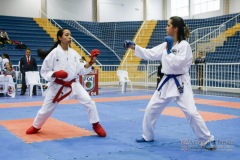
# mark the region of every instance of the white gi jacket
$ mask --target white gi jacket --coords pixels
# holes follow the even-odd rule
[[[146,49],[136,45],[134,55],[140,58],[147,60],[161,60],[162,64],[162,68],[161,72],[167,75],[172,74],[183,74],[182,76],[178,76],[177,78],[180,84],[184,86],[185,87],[191,87],[190,75],[189,74],[189,69],[192,63],[192,51],[190,46],[188,42],[184,40],[183,40],[179,43],[175,44],[172,48],[172,53],[168,54],[166,49],[167,43],[165,42],[155,47],[150,49]],[[176,97],[180,96],[180,94],[173,78],[170,79],[170,80],[165,83],[160,91],[160,97],[163,98]],[[160,86],[166,77],[167,76],[164,76],[161,81],[158,87]]]
[[[0,58],[0,72],[2,72],[2,61],[3,61],[1,57]]]
[[[46,80],[50,82],[47,92],[50,90],[54,93],[55,92],[56,94],[61,86],[61,85],[57,84],[53,81],[56,79],[52,77],[53,73],[57,71],[62,70],[66,71],[68,73],[68,77],[62,80],[65,81],[70,81],[75,78],[76,78],[76,82],[72,82],[72,93],[67,97],[70,98],[78,98],[76,97],[75,97],[79,91],[78,89],[78,85],[81,85],[78,79],[78,75],[83,75],[87,74],[91,72],[91,67],[87,68],[84,67],[85,63],[82,61],[80,56],[76,51],[69,47],[68,51],[64,51],[60,45],[59,44],[56,48],[51,51],[45,59],[42,65],[41,72],[42,77]],[[64,94],[70,90],[70,88],[64,86],[63,93]],[[53,99],[54,97],[56,95],[53,95]]]

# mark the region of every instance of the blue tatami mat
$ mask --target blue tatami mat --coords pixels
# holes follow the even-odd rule
[[[232,108],[208,104],[196,104],[198,110],[207,113],[215,113],[236,116],[233,118],[229,118],[218,120],[212,120],[205,122],[210,131],[215,137],[218,146],[218,150],[210,151],[206,150],[198,146],[196,137],[186,119],[172,115],[161,115],[158,120],[155,133],[155,141],[150,143],[136,143],[135,139],[141,137],[142,131],[142,122],[145,108],[149,102],[149,98],[134,100],[127,100],[128,96],[151,96],[152,92],[129,92],[125,94],[118,93],[93,96],[93,99],[109,98],[126,97],[126,100],[106,101],[102,102],[96,102],[97,107],[100,119],[100,122],[107,132],[107,137],[101,138],[95,135],[79,137],[56,139],[58,140],[48,140],[40,142],[25,143],[25,142],[3,126],[0,125],[0,160],[204,160],[224,160],[229,159],[234,160],[238,160],[240,156],[240,113],[239,108]],[[85,110],[81,104],[60,104],[51,117],[57,120],[65,123],[92,131],[92,126],[89,121]],[[10,108],[6,107],[0,108],[0,121],[30,118],[34,118],[41,106],[37,106],[33,104],[33,106],[15,107]],[[0,104],[9,103],[42,102],[44,97],[37,96],[30,98],[27,96],[17,96],[16,98],[4,97]],[[197,99],[222,101],[227,102],[235,102],[240,104],[240,99],[236,98],[196,95]],[[175,107],[177,106],[174,102],[170,102],[169,107]],[[27,128],[23,128],[24,133]]]

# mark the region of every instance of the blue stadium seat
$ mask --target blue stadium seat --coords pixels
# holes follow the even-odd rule
[[[32,55],[36,58],[38,66],[42,64],[42,60],[37,56],[37,49],[41,48],[46,50],[50,49],[54,42],[52,38],[50,38],[48,34],[40,27],[39,27],[33,19],[33,18],[20,17],[8,16],[0,16],[0,27],[1,29],[5,29],[8,34],[10,39],[14,41],[22,42],[24,44],[29,48],[32,50]],[[0,54],[5,53],[9,54],[10,58],[11,61],[13,65],[17,65],[21,57],[25,54],[25,50],[24,49],[18,50],[20,49],[15,49],[16,45],[12,45],[12,46],[5,45],[5,49],[0,49]]]
[[[210,53],[206,53],[206,62],[209,63],[239,63],[240,61],[240,49],[239,45],[240,41],[240,32],[238,31],[234,36],[228,37],[226,41],[225,40],[223,46],[217,46],[215,51]]]

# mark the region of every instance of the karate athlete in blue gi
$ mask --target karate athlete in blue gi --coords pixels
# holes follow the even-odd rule
[[[139,46],[127,39],[124,43],[124,48],[130,48],[135,50],[134,55],[140,58],[147,60],[161,60],[162,64],[162,68],[161,72],[164,73],[164,76],[159,84],[157,89],[153,95],[149,103],[146,108],[144,117],[143,122],[143,133],[141,138],[136,140],[136,142],[152,142],[154,139],[154,131],[157,120],[161,113],[170,101],[174,100],[184,113],[186,117],[198,139],[201,146],[206,149],[211,150],[216,149],[216,143],[213,135],[211,135],[202,118],[199,114],[195,105],[193,94],[191,86],[191,82],[189,73],[189,69],[191,66],[193,57],[191,48],[189,44],[186,40],[189,36],[190,32],[184,21],[181,17],[174,16],[169,19],[166,29],[167,37],[165,37],[165,42],[155,47],[150,49],[146,49]]]

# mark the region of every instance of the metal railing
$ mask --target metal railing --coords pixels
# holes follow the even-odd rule
[[[221,27],[221,25],[218,25],[214,26],[210,26],[206,27],[198,28],[190,32],[190,38],[187,39],[187,40],[190,44],[193,43],[199,39],[212,32]],[[193,47],[192,49],[194,49]]]
[[[48,27],[50,25],[49,22],[56,27],[61,28],[63,27],[60,25],[54,20],[50,18],[48,18],[48,16],[42,11],[39,12],[47,17],[45,18],[48,19],[47,24]],[[73,36],[72,39],[80,48],[82,50],[89,55],[90,55],[90,54],[87,49],[86,49],[79,43],[78,42]],[[97,64],[101,65],[101,63],[97,60],[96,59]],[[55,35],[57,35],[57,31],[55,29]]]
[[[139,30],[138,31],[137,35],[134,37],[133,42],[136,42],[137,38],[141,37],[140,36],[140,34],[144,27],[147,27],[145,25],[146,21],[143,21],[143,22]],[[128,49],[124,59],[122,61],[122,65],[127,65],[127,60],[130,53],[132,52],[131,49]]]
[[[80,31],[90,36],[98,41],[107,48],[114,53],[119,60],[121,60],[120,58],[115,51],[100,39],[96,36],[90,31],[80,24],[73,15],[69,15],[69,13],[64,10],[60,8],[59,9],[59,13],[60,11],[62,16],[63,14],[65,18],[62,21],[72,27],[79,31]],[[77,43],[80,46],[85,49],[83,46],[82,46],[74,39]],[[88,53],[89,55],[91,54],[87,51],[84,52]],[[45,13],[43,14],[47,16],[45,17],[48,17]],[[97,63],[101,65],[101,63]],[[43,13],[43,11],[40,12]],[[54,23],[56,23],[55,20]]]
[[[228,20],[222,24],[220,25],[214,30],[210,32],[204,36],[191,43],[190,45],[193,51],[194,57],[196,57],[198,52],[204,52],[205,55],[206,53],[207,52],[211,52],[215,51],[216,46],[224,45],[223,44],[223,43],[227,36],[225,33],[226,30],[231,27],[237,24],[240,16],[240,14],[239,14],[234,17]]]
[[[209,63],[205,64],[201,64],[197,65],[193,64],[190,69],[189,72],[191,79],[191,83],[194,90],[200,87],[204,90],[217,90],[223,92],[225,91],[235,93],[240,93],[240,63]],[[137,66],[138,70],[136,72],[136,66],[132,65],[127,67],[129,78],[132,82],[134,90],[155,90],[157,82],[157,73],[156,73],[158,65],[156,64],[149,64],[147,65],[143,65]],[[102,65],[98,75],[100,92],[120,91],[117,74],[116,73],[119,67],[121,66],[117,65]],[[203,75],[202,76],[203,82],[200,86],[199,84],[199,74]],[[18,65],[14,65],[14,70],[19,71]],[[41,83],[48,83],[42,77],[41,79]],[[38,65],[38,70],[40,71],[42,65]],[[21,78],[17,78],[19,79],[18,84],[21,84]],[[200,74],[199,71],[199,67],[201,68],[200,70]]]

